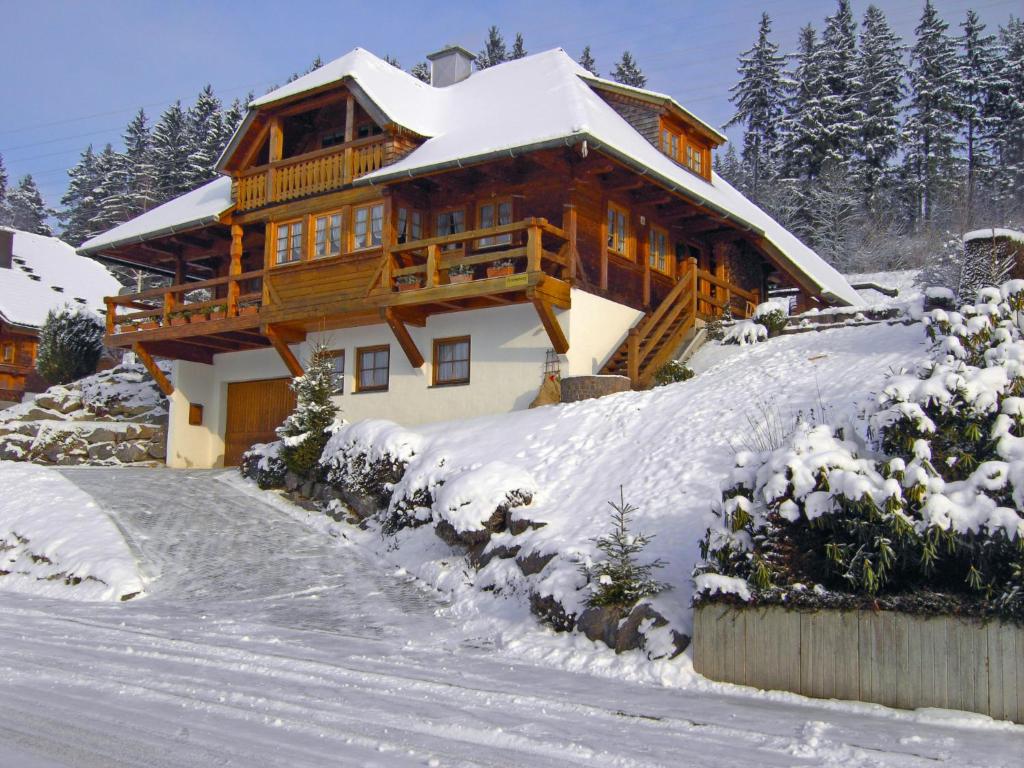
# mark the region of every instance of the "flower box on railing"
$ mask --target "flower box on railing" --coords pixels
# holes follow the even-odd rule
[[[512,261],[508,260],[500,260],[495,262],[487,267],[487,274],[488,278],[502,277],[512,275],[514,271],[514,265]]]
[[[252,304],[250,305],[246,305],[240,306],[238,312],[239,316],[250,316],[258,314],[260,309],[259,305]]]
[[[181,314],[170,315],[170,325],[176,327],[185,325],[189,323],[189,316],[183,313]]]
[[[421,287],[421,281],[419,277],[410,275],[411,276],[403,276],[396,279],[396,284],[399,292],[403,292],[417,289]]]

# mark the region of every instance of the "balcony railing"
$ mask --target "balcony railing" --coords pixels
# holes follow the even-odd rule
[[[106,321],[108,335],[131,333],[188,325],[192,330],[183,335],[200,335],[212,327],[205,324],[229,318],[252,316],[254,325],[259,323],[257,317],[262,301],[262,283],[264,272],[260,270],[241,274],[151,289],[136,293],[105,298],[107,309]]]
[[[698,269],[697,274],[696,306],[697,314],[704,319],[722,316],[726,307],[730,309],[732,317],[736,319],[746,319],[752,317],[759,300],[759,294],[757,290],[748,291],[706,270]]]
[[[234,195],[238,210],[243,211],[339,188],[359,177],[383,167],[387,137],[374,136],[356,140],[322,150],[252,168],[239,176],[235,184]]]
[[[387,291],[412,291],[466,283],[478,283],[484,288],[483,281],[503,280],[503,288],[528,287],[528,275],[545,273],[555,277],[568,278],[571,272],[569,235],[543,218],[528,218],[518,222],[414,241],[389,247],[385,254],[379,274],[379,287]]]

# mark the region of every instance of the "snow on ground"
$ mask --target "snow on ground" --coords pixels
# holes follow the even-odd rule
[[[686,688],[673,688],[571,671],[563,661],[576,641],[529,623],[522,631],[550,649],[551,657],[524,658],[508,651],[502,621],[463,622],[439,594],[401,573],[392,573],[360,538],[375,534],[335,523],[331,537],[322,514],[308,519],[317,529],[266,503],[276,498],[251,489],[239,494],[237,474],[121,468],[61,471],[105,507],[136,544],[144,572],[154,577],[144,601],[87,604],[0,591],[0,765],[33,768],[44,766],[182,768],[217,765],[301,768],[312,766],[648,767],[653,766],[1012,766],[1024,749],[1024,728],[969,714],[935,711],[903,712],[873,705],[818,701],[718,684],[695,677]],[[615,663],[615,653],[593,647],[576,652],[588,664]]]
[[[0,589],[87,601],[117,600],[143,593],[144,585],[134,557],[119,528],[90,496],[59,474],[31,464],[0,462],[0,486],[5,490],[0,497],[0,575]]]
[[[922,287],[919,283],[920,277],[920,269],[907,269],[878,272],[846,274],[844,276],[851,285],[873,283],[883,287],[897,289],[899,294],[895,297],[891,297],[871,288],[858,288],[857,292],[868,306],[885,306],[904,305],[922,295]]]

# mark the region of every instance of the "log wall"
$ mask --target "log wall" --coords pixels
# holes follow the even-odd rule
[[[780,607],[740,608],[709,603],[695,608],[694,668],[710,679],[768,689],[786,690],[812,697],[857,700],[908,709],[931,707],[966,710],[1024,723],[1024,628],[996,621],[982,623],[950,617],[921,617],[892,612],[822,610],[814,612],[791,611]]]

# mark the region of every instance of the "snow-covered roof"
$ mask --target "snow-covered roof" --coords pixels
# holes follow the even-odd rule
[[[13,232],[13,260],[10,269],[0,268],[0,316],[8,323],[24,326],[41,327],[49,310],[61,307],[66,304],[74,308],[83,307],[95,312],[104,308],[103,298],[108,295],[116,295],[121,287],[115,277],[96,261],[78,255],[73,247],[56,238],[5,228]]]
[[[200,228],[215,221],[233,205],[231,198],[231,178],[220,177],[194,190],[161,205],[84,242],[77,251],[83,254],[90,254],[118,246],[147,240],[163,235]]]
[[[973,240],[1009,239],[1019,243],[1024,244],[1024,232],[1003,228],[984,228],[969,232],[963,235],[963,241],[966,242]]]

